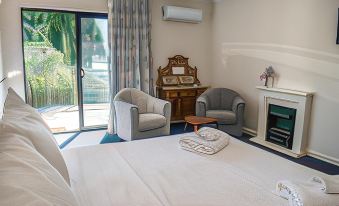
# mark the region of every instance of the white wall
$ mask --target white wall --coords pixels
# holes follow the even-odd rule
[[[152,0],[152,40],[153,62],[155,75],[154,76],[156,79],[157,75],[157,70],[159,66],[164,67],[168,64],[168,58],[178,54],[190,58],[188,63],[192,66],[197,66],[198,70],[198,77],[202,84],[207,85],[211,84],[211,74],[212,70],[211,53],[211,28],[212,3],[208,1],[198,0]],[[161,6],[166,5],[180,6],[201,9],[203,10],[203,19],[202,23],[196,24],[178,22],[168,21],[162,21],[162,13]]]
[[[246,126],[252,129],[257,130],[258,92],[255,87],[264,83],[259,81],[259,75],[267,66],[272,65],[278,74],[277,87],[315,92],[309,136],[309,142],[308,147],[310,151],[321,153],[333,160],[339,160],[339,135],[338,131],[339,125],[339,70],[339,45],[335,45],[338,15],[339,0],[225,0],[214,5],[213,22],[213,61],[214,65],[213,86],[229,87],[239,92],[246,100]]]
[[[21,20],[21,15],[20,11],[21,7],[38,8],[45,8],[69,10],[91,11],[96,12],[107,12],[107,0],[94,0],[96,1],[88,0],[3,0],[0,6],[0,31],[2,31],[2,40],[3,62],[4,73],[6,74],[9,72],[17,71],[20,73],[14,77],[10,79],[6,80],[6,86],[13,87],[23,98],[25,93],[24,88],[23,65],[22,47]]]
[[[2,116],[3,110],[4,98],[5,100],[4,84],[6,82],[4,82],[0,84],[0,119]],[[2,61],[2,57],[1,40],[1,29],[0,31],[0,82],[5,76],[3,70]]]
[[[198,67],[200,80],[205,84],[232,88],[241,93],[247,101],[246,112],[246,126],[255,130],[257,126],[257,112],[258,92],[254,87],[263,84],[259,79],[259,75],[268,65],[273,65],[279,75],[276,87],[296,89],[316,92],[313,107],[309,143],[309,149],[326,155],[330,157],[339,159],[339,134],[337,134],[339,110],[339,46],[335,44],[339,0],[228,0],[220,1],[213,6],[209,1],[199,0],[152,0],[152,43],[154,71],[156,76],[156,68],[167,65],[167,58],[179,54],[190,57],[190,64]],[[4,0],[0,6],[0,30],[2,34],[3,67],[5,75],[10,71],[19,71],[21,74],[7,81],[7,85],[13,87],[24,97],[21,32],[20,6],[62,8],[73,10],[107,11],[107,0],[92,1],[88,0]],[[203,9],[204,21],[200,24],[191,24],[165,21],[161,21],[161,8],[164,4],[190,7]]]
[[[180,54],[190,58],[190,65],[198,67],[199,75],[200,79],[203,84],[210,84],[211,58],[211,46],[209,41],[211,34],[211,18],[212,4],[202,0],[189,0],[185,1],[173,0],[152,0],[152,41],[154,74],[154,82],[156,81],[157,75],[157,68],[160,66],[166,66],[168,61],[168,57]],[[21,73],[8,80],[6,85],[12,87],[24,98],[24,86],[22,54],[21,25],[21,20],[20,7],[43,8],[62,9],[69,10],[92,11],[107,12],[107,0],[98,0],[96,1],[88,0],[4,0],[0,6],[0,31],[3,31],[3,54],[4,74],[15,70]],[[171,5],[186,6],[203,9],[204,18],[202,23],[198,24],[181,23],[175,22],[162,21],[161,10],[161,5]]]

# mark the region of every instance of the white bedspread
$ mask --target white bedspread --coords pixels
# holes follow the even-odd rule
[[[141,205],[154,206],[159,205],[200,206],[271,206],[288,205],[288,201],[274,194],[276,181],[283,179],[296,180],[310,176],[324,176],[324,174],[289,161],[280,157],[244,143],[231,137],[228,147],[215,155],[207,156],[187,152],[179,148],[178,140],[182,135],[164,137],[130,142],[82,147],[64,150],[63,154],[71,177],[71,184],[82,206],[93,205],[99,206],[122,205]],[[191,137],[193,133],[183,134]]]

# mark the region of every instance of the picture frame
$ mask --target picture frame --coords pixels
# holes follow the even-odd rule
[[[177,76],[163,76],[163,85],[168,86],[178,85],[179,83]]]
[[[179,76],[179,80],[181,84],[185,84],[188,85],[186,84],[193,85],[195,81],[195,80],[193,76]]]

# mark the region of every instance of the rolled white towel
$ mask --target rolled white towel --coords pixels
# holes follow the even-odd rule
[[[228,136],[227,134],[219,130],[213,128],[207,127],[203,127],[199,129],[196,134],[201,138],[208,141],[215,141],[219,139],[219,138],[227,135]]]
[[[211,138],[214,139],[209,141],[204,139],[204,138],[197,135],[198,136],[188,136],[182,137],[179,141],[179,143],[182,149],[187,150],[193,152],[206,154],[211,155],[217,153],[229,144],[229,139],[230,139],[229,135],[223,132],[219,131],[217,132],[220,132],[218,138]]]
[[[289,200],[289,205],[292,206],[339,206],[339,195],[335,194],[327,194],[319,190],[316,183],[308,181],[302,182],[283,180],[277,182],[276,188],[276,192],[282,197]]]
[[[339,194],[339,175],[334,175],[336,176],[318,177],[319,176],[312,177],[310,181],[316,183],[319,188],[319,189],[328,194]]]

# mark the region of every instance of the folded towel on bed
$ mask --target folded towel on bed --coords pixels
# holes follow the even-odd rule
[[[212,155],[218,152],[228,145],[229,141],[229,135],[221,131],[210,128],[210,130],[211,134],[207,135],[208,131],[208,129],[203,129],[204,133],[200,133],[206,135],[204,136],[199,136],[199,131],[197,132],[197,136],[190,136],[182,137],[179,141],[180,146],[184,149],[189,151],[194,152]],[[209,140],[203,139],[206,137],[211,140]],[[213,134],[217,136],[213,137]]]
[[[179,143],[183,149],[193,152],[201,153],[211,155],[216,153],[223,149],[224,147],[228,145],[229,139],[227,138],[219,138],[218,140],[212,141],[207,141],[202,139],[195,136],[189,136],[185,137],[182,137],[179,141]]]
[[[335,176],[322,177],[318,177],[316,176],[311,178],[311,181],[317,184],[318,188],[324,192],[328,194],[339,194],[339,175],[335,175]]]
[[[320,190],[317,183],[311,181],[299,182],[294,182],[285,180],[283,181],[278,181],[276,188],[276,192],[282,197],[289,200],[289,205],[292,206],[339,206],[339,194],[327,194]]]
[[[213,128],[207,127],[203,127],[198,130],[196,134],[201,138],[208,141],[215,141],[219,139],[219,138],[224,136],[228,136],[227,134],[219,130]]]

